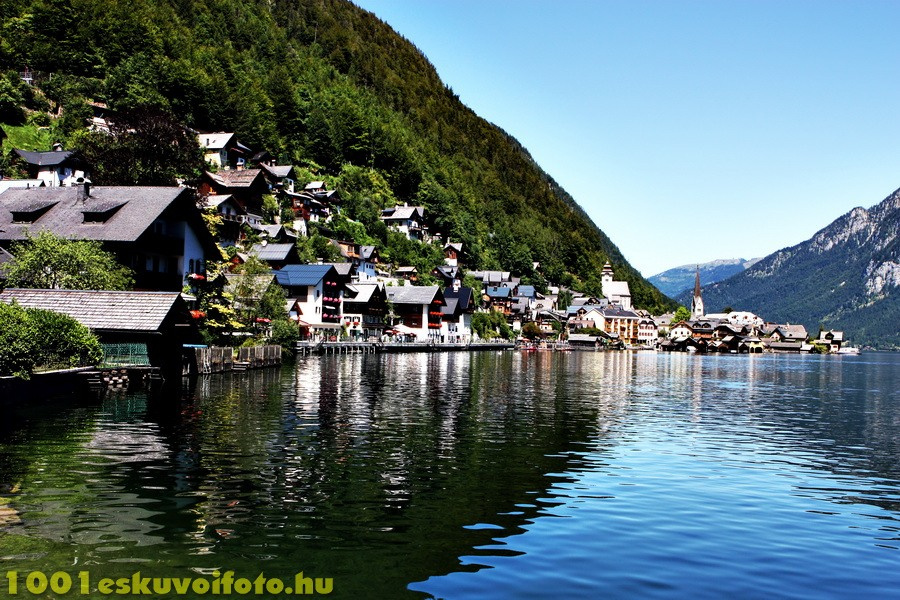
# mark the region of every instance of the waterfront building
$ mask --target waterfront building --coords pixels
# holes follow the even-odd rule
[[[23,307],[48,310],[68,315],[90,329],[104,346],[104,355],[108,362],[116,356],[123,357],[127,353],[133,364],[146,364],[159,367],[165,371],[180,373],[183,344],[200,343],[198,328],[180,292],[68,290],[48,289],[23,289],[9,288],[0,293],[0,302],[10,303],[14,302]]]
[[[353,283],[346,286],[343,306],[342,323],[348,334],[354,340],[380,339],[386,327],[385,318],[387,311],[387,297],[384,284],[379,282],[370,282],[366,283]]]
[[[289,305],[291,309],[289,316],[296,321],[306,336],[318,339],[338,337],[341,327],[342,302],[344,286],[337,270],[332,265],[312,264],[304,265],[292,264],[274,272],[277,281],[286,291]]]
[[[409,334],[415,336],[416,341],[423,342],[430,341],[439,343],[441,334],[443,309],[446,302],[439,286],[407,286],[390,286],[386,288],[388,299],[393,305],[394,313]]]
[[[459,279],[455,279],[451,287],[444,291],[445,305],[442,309],[441,341],[449,343],[467,343],[471,341],[472,337],[471,321],[476,308],[475,291],[471,288],[461,286]]]
[[[67,239],[85,239],[100,242],[104,250],[113,253],[120,263],[132,269],[135,275],[135,287],[139,289],[179,291],[183,288],[188,275],[204,273],[206,260],[219,259],[220,253],[213,237],[206,228],[192,190],[176,187],[155,187],[93,186],[86,184],[73,187],[12,188],[0,194],[0,246],[8,247],[13,242],[26,240],[28,236],[44,230]]]

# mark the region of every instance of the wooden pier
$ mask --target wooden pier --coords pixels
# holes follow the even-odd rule
[[[511,342],[483,342],[463,344],[459,343],[427,343],[423,342],[407,343],[381,342],[334,341],[303,341],[295,343],[294,350],[299,355],[314,355],[363,354],[386,353],[439,352],[464,351],[499,350],[512,350],[516,346]]]

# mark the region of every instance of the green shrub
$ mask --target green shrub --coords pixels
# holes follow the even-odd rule
[[[97,364],[102,360],[102,350],[99,342],[89,329],[71,317],[47,310],[23,308],[16,304],[0,303],[0,376],[12,375],[27,380],[35,369],[42,366],[69,367]]]

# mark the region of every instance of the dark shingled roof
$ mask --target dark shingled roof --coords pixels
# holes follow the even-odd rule
[[[203,235],[206,230],[195,207],[192,215],[187,214],[194,202],[189,189],[174,187],[122,187],[116,186],[91,188],[90,195],[82,203],[83,187],[73,187],[11,188],[0,194],[0,240],[24,240],[28,232],[46,230],[56,235],[69,239],[85,239],[101,241],[131,242],[136,240],[177,200],[183,203],[188,221],[195,227],[195,234]],[[13,223],[13,212],[30,212],[29,207],[51,206],[32,223]],[[117,205],[121,206],[104,222],[85,222],[84,212],[102,213]],[[201,242],[206,242],[205,237],[201,237]]]
[[[71,157],[73,153],[69,151],[57,151],[37,152],[15,149],[15,152],[26,162],[35,166],[55,166],[63,164]]]
[[[178,292],[108,291],[58,290],[9,288],[0,293],[0,302],[10,303],[15,300],[20,306],[49,310],[68,315],[93,330],[154,332],[160,329],[164,321],[173,309],[187,309]]]

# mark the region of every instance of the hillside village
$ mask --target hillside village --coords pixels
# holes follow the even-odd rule
[[[382,209],[380,217],[386,228],[418,244],[440,248],[444,261],[429,273],[420,273],[415,266],[382,262],[377,248],[334,237],[321,237],[325,245],[314,249],[323,255],[301,257],[300,249],[313,231],[325,233],[342,208],[341,194],[323,181],[304,181],[294,166],[277,164],[266,152],[254,152],[230,132],[197,133],[208,167],[196,184],[168,187],[92,186],[89,164],[58,146],[47,152],[15,151],[28,178],[0,179],[0,268],[14,259],[15,245],[44,230],[62,238],[94,240],[134,272],[134,291],[116,293],[93,290],[3,290],[0,301],[45,307],[73,307],[69,313],[79,319],[78,307],[98,306],[109,324],[88,324],[97,331],[116,331],[115,340],[129,339],[129,331],[115,329],[135,316],[114,312],[119,298],[130,297],[122,310],[135,311],[134,299],[143,298],[148,307],[164,297],[155,334],[181,319],[181,334],[170,333],[169,353],[180,343],[203,341],[183,332],[201,329],[214,307],[228,301],[238,312],[258,303],[272,291],[283,301],[282,312],[301,341],[341,340],[435,344],[468,344],[476,340],[504,336],[530,340],[534,344],[551,340],[565,342],[567,347],[660,349],[667,351],[750,353],[763,352],[840,351],[843,332],[824,331],[814,338],[800,325],[766,323],[762,318],[746,312],[704,313],[698,272],[690,317],[676,320],[676,313],[654,315],[633,306],[628,282],[617,280],[611,263],[602,266],[602,298],[552,284],[534,285],[507,271],[468,270],[465,246],[431,230],[426,207],[401,205]],[[227,328],[233,346],[253,335],[265,335],[274,315],[270,314]],[[217,304],[209,302],[213,290],[218,290]],[[478,314],[492,316],[478,324]]]

